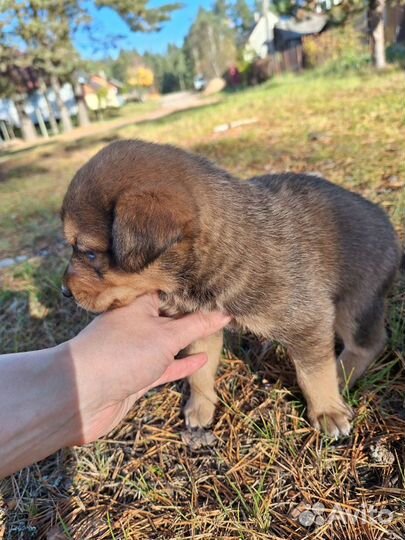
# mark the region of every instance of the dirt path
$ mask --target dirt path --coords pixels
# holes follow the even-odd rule
[[[14,152],[38,147],[42,145],[57,142],[78,141],[83,138],[107,130],[113,130],[150,120],[158,119],[169,115],[173,113],[217,103],[221,99],[217,96],[211,97],[205,97],[200,94],[189,92],[176,92],[178,93],[169,94],[162,96],[160,103],[160,107],[154,111],[148,112],[142,115],[133,114],[128,117],[102,121],[92,123],[87,126],[74,128],[71,132],[60,134],[48,139],[44,138],[39,139],[34,143],[26,143],[23,141],[14,141],[8,146],[3,147],[4,151],[3,158],[12,157]]]

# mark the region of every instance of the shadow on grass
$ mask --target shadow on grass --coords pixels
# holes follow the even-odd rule
[[[37,148],[47,147],[51,145],[54,145],[56,141],[51,139],[47,142],[43,142],[40,138],[40,144],[37,142],[31,144],[27,146],[24,146],[20,148],[12,148],[8,149],[0,150],[0,157],[7,157],[12,158],[19,155]]]
[[[113,127],[106,126],[105,132],[89,136],[82,137],[73,142],[63,145],[62,151],[68,153],[74,152],[78,150],[83,150],[95,145],[103,143],[107,144],[124,138],[117,133],[120,131],[131,126],[138,125],[144,126],[149,125],[155,126],[164,125],[166,122],[180,119],[187,113],[192,113],[193,110],[199,111],[206,108],[212,108],[219,103],[213,103],[190,108],[186,108],[182,110],[170,112],[156,118],[147,118],[133,121]]]
[[[121,139],[120,135],[103,135],[100,134],[92,136],[82,137],[75,141],[71,143],[66,144],[60,149],[66,153],[70,153],[75,152],[79,150],[83,150],[95,145],[103,143],[107,144],[114,141]],[[116,128],[110,131],[118,131],[120,128]]]
[[[207,103],[202,103],[195,106],[189,107],[185,107],[181,109],[174,110],[156,118],[147,118],[136,121],[132,124],[145,125],[153,125],[160,126],[166,124],[164,123],[180,120],[186,115],[191,121],[193,113],[197,114],[205,110],[212,110],[222,103],[219,99],[218,101]]]
[[[49,169],[44,167],[40,165],[36,165],[32,163],[26,165],[22,165],[9,169],[3,165],[2,167],[0,164],[0,183],[5,183],[12,180],[28,178],[33,175],[45,174],[49,172]]]

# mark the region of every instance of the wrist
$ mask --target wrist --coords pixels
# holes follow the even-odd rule
[[[58,346],[50,349],[2,356],[0,360],[1,367],[0,392],[3,398],[2,421],[0,432],[0,478],[21,468],[46,457],[60,448],[74,444],[81,432],[81,420],[77,404],[77,395],[75,389],[75,377],[64,346]]]
[[[80,398],[78,390],[76,367],[70,352],[69,342],[65,342],[48,350],[50,357],[47,369],[47,373],[48,387],[52,388],[55,394],[53,401],[54,405],[50,412],[50,425],[53,425],[60,442],[60,447],[67,447],[75,445],[81,437],[82,426],[80,404]]]
[[[116,370],[112,371],[112,364],[113,360],[104,356],[103,351],[103,344],[101,339],[97,347],[94,346],[93,339],[90,341],[86,335],[80,334],[64,344],[63,355],[68,358],[74,372],[77,400],[81,413],[86,415],[93,411],[98,410],[113,402],[114,388],[113,382],[116,378]]]

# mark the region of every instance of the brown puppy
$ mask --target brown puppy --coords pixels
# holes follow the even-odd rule
[[[73,254],[64,278],[64,294],[71,295],[85,309],[101,312],[129,302],[143,293],[160,291],[163,311],[172,315],[203,309],[219,309],[229,313],[240,327],[263,337],[276,340],[285,345],[296,367],[298,381],[307,401],[309,418],[313,426],[322,428],[332,436],[349,434],[351,412],[340,396],[339,382],[353,384],[382,350],[385,342],[384,300],[399,266],[400,252],[396,235],[386,215],[380,208],[357,195],[319,178],[295,174],[271,175],[241,181],[202,158],[173,147],[138,141],[119,141],[104,148],[78,171],[65,196],[62,213],[66,238],[73,248]],[[216,399],[214,379],[222,345],[222,334],[192,345],[194,352],[207,351],[210,361],[190,379],[191,395],[185,409],[186,424],[190,427],[206,426],[212,421]],[[343,340],[344,349],[337,361],[334,352],[335,332]]]

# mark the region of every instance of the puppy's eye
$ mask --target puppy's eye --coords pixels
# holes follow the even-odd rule
[[[92,251],[88,251],[84,253],[88,261],[93,262],[96,258],[96,253]]]

